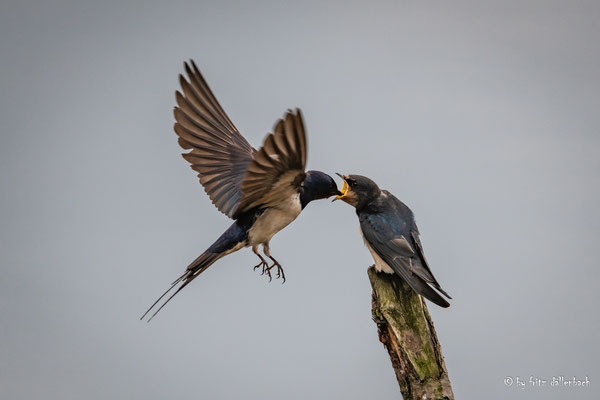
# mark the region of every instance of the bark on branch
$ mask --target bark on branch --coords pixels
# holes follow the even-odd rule
[[[373,320],[377,324],[380,340],[388,350],[404,400],[422,400],[427,399],[454,400],[454,397],[438,339],[429,313],[424,300],[418,295],[403,281],[395,275],[382,273],[377,273],[374,267],[369,267],[368,272],[373,290],[372,305],[372,312]]]

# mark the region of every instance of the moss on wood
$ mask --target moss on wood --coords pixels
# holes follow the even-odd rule
[[[399,383],[401,392],[405,400],[414,399],[438,399],[453,400],[454,398],[442,354],[432,321],[423,299],[418,295],[403,281],[394,275],[376,272],[375,267],[370,267],[368,273],[373,290],[372,317],[378,327],[380,339],[387,349]]]

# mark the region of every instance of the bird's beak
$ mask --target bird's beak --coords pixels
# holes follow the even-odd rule
[[[338,173],[335,174],[337,175],[343,179],[343,186],[341,191],[332,201],[332,202],[338,200],[338,199],[343,200],[345,195],[347,194],[349,188],[347,183],[346,181],[346,177]]]

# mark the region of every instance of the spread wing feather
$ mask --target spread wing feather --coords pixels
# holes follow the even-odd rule
[[[218,209],[229,217],[233,217],[238,207],[242,194],[241,183],[245,176],[247,167],[256,152],[240,133],[225,113],[195,64],[193,61],[184,64],[187,79],[180,74],[180,81],[182,92],[176,92],[177,107],[173,110],[176,121],[174,129],[178,136],[181,147],[191,151],[182,155],[197,173],[200,181],[209,197]]]
[[[304,179],[307,152],[305,131],[301,110],[288,111],[283,119],[276,123],[273,133],[267,136],[262,147],[257,152],[243,137],[225,113],[194,62],[184,63],[187,79],[180,74],[181,92],[176,92],[177,105],[174,110],[175,123],[174,129],[179,137],[179,143],[182,148],[191,151],[182,155],[197,173],[200,181],[214,205],[222,212],[231,218],[236,219],[244,212],[256,207],[275,206],[295,193]]]
[[[304,125],[301,111],[297,109],[293,111],[288,111],[283,119],[279,120],[275,125],[273,133],[269,134],[265,140],[263,146],[254,155],[253,159],[249,164],[243,181],[241,185],[243,194],[234,218],[243,212],[255,207],[262,207],[275,206],[282,201],[286,200],[297,191],[305,177],[306,153],[306,141]]]

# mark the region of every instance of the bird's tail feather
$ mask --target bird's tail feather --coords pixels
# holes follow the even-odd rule
[[[446,308],[450,306],[449,302],[444,299],[443,297],[424,281],[418,278],[416,278],[414,283],[409,282],[409,283],[417,293],[421,294],[425,298],[441,307]],[[446,293],[442,291],[449,299],[450,297]]]
[[[143,320],[154,307],[170,292],[178,285],[181,284],[173,294],[166,299],[160,306],[150,317],[147,322],[150,322],[167,303],[186,286],[200,274],[203,272],[216,261],[224,255],[221,253],[214,253],[206,251],[202,254],[188,266],[184,274],[174,281],[171,285],[150,307],[141,317],[140,320]]]
[[[421,295],[430,301],[441,307],[446,308],[451,305],[423,279],[419,276],[403,269],[397,269],[396,272],[401,276],[403,280],[407,282],[412,289],[417,293]],[[438,289],[443,293],[449,298],[450,298],[443,290]]]
[[[443,295],[449,299],[453,299],[452,298],[447,292],[442,289],[437,281],[436,281],[432,283],[432,284],[436,290],[443,294]]]

